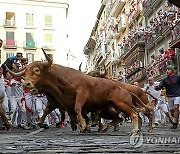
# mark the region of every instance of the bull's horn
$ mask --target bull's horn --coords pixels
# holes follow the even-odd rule
[[[43,48],[42,49],[47,61],[48,61],[48,63],[51,67],[52,63],[52,60],[46,53]],[[46,65],[44,61],[43,63]]]
[[[17,77],[23,76],[25,74],[25,70],[23,70],[20,72],[14,73],[16,72],[11,71],[7,66],[5,63],[6,70],[10,73],[10,75]]]
[[[79,66],[79,71],[81,71],[82,61]]]

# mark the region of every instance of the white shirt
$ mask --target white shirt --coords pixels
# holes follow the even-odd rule
[[[159,85],[159,82],[154,82],[154,84],[152,85],[148,85],[150,84],[144,85],[146,86],[142,89],[145,91],[146,91],[151,94],[151,95],[159,100],[161,93],[161,91],[160,90],[156,91],[155,89],[156,88],[154,87]],[[152,97],[148,95],[148,99],[150,100],[154,99]]]
[[[5,84],[4,77],[2,75],[0,78],[0,95],[3,94],[5,94]]]
[[[19,80],[12,79],[11,82],[11,84],[16,84],[13,86],[11,86],[11,95],[15,97],[20,98],[24,97],[23,82],[22,78],[19,82]]]

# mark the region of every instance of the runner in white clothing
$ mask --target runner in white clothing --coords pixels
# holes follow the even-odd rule
[[[3,70],[0,66],[0,118],[1,116],[0,120],[1,118],[0,123],[2,124],[0,124],[3,129],[3,123],[4,123],[6,128],[8,129],[6,130],[11,130],[11,124],[9,123],[7,118],[4,112],[5,109],[5,112],[9,109],[7,105],[7,99],[5,91],[5,83],[4,78],[2,74],[3,74]]]
[[[152,97],[148,95],[148,100],[151,102],[155,102],[153,103],[157,102],[153,99],[156,98],[158,100],[159,100],[161,93],[160,89],[159,91],[157,91],[155,90],[155,86],[159,85],[159,82],[154,82],[154,78],[153,77],[149,77],[148,80],[148,85],[147,83],[143,89],[145,91],[146,91],[151,94],[154,98],[152,98]],[[157,126],[160,121],[160,114],[158,110],[157,109],[157,103],[156,106],[154,109],[152,115],[153,113],[154,119],[154,124]]]
[[[10,103],[11,103],[11,113],[12,111],[11,120],[14,127],[20,126],[21,128],[21,124],[22,122],[24,123],[27,119],[25,106],[25,102],[21,100],[24,98],[23,82],[24,82],[22,78],[20,77],[14,77],[11,81],[11,95],[12,95]]]

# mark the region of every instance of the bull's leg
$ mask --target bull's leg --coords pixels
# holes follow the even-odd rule
[[[122,122],[124,120],[122,118],[118,117],[117,118],[112,121],[113,122],[108,123],[103,126],[102,132],[106,132],[109,128],[113,126],[116,127],[118,123]]]
[[[51,105],[51,103],[48,103],[46,107],[43,111],[43,113],[42,117],[40,117],[39,121],[36,123],[40,126],[44,123],[46,116],[52,112],[56,107]]]
[[[83,90],[80,90],[76,91],[76,100],[74,109],[77,115],[78,122],[80,126],[82,131],[85,130],[87,126],[85,120],[82,115],[81,112],[82,112],[82,108],[84,105],[87,99],[86,92],[81,91]]]
[[[138,124],[139,130],[141,130],[142,124],[142,120],[140,116],[138,116],[138,118],[139,126]]]
[[[10,131],[12,128],[11,124],[9,123],[7,118],[1,107],[0,108],[0,115],[4,123],[7,130]]]
[[[138,113],[134,111],[131,105],[128,105],[132,103],[129,103],[129,104],[126,102],[119,101],[115,100],[119,98],[115,97],[113,97],[115,98],[114,105],[116,105],[116,108],[117,106],[119,110],[120,110],[129,116],[130,116],[133,122],[133,129],[130,134],[137,134],[139,131],[139,126],[138,121],[139,117]],[[131,101],[131,100],[132,99],[128,100]]]
[[[144,115],[148,117],[149,123],[149,125],[148,132],[152,132],[153,128],[152,126],[153,118],[152,113],[150,112],[145,112]]]
[[[86,129],[83,131],[90,133],[91,133],[91,130],[89,124],[90,119],[89,118],[87,115],[87,113],[83,112],[82,111],[82,115],[85,120],[87,125],[86,124]]]
[[[71,111],[67,111],[69,116],[71,120],[70,124],[71,122],[71,127],[73,131],[76,131],[77,129],[77,117],[75,112],[73,111],[69,112]]]
[[[4,94],[0,95],[0,115],[5,125],[5,126],[9,132],[12,128],[12,127],[7,118],[3,110],[2,104],[4,99]]]

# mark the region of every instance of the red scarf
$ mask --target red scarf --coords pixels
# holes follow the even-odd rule
[[[175,76],[175,73],[173,71],[171,74],[166,77],[173,78],[171,77]]]

